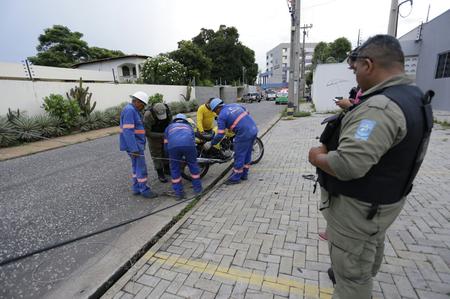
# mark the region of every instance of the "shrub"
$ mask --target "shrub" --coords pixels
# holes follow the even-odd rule
[[[159,93],[157,93],[149,97],[148,104],[162,103],[163,101],[163,95]]]
[[[15,118],[12,122],[12,124],[14,128],[17,132],[17,136],[19,140],[27,142],[33,141],[39,139],[42,135],[40,131],[40,129],[35,117],[31,117],[31,118],[23,116]]]
[[[48,115],[40,115],[36,117],[35,116],[35,120],[40,132],[43,137],[47,137],[47,138],[59,136],[64,135],[65,131],[63,127],[62,121],[58,118]]]
[[[6,147],[17,143],[18,141],[17,133],[15,131],[14,125],[10,123],[7,118],[1,117],[0,118],[0,147]]]
[[[170,102],[168,105],[170,110],[173,116],[174,115],[180,113],[182,113],[185,108],[184,103],[184,102],[179,101],[177,102]]]
[[[189,104],[189,111],[193,112],[196,111],[197,111],[197,110],[199,106],[199,105],[198,101],[195,99],[192,100],[188,102]]]
[[[73,127],[75,121],[81,112],[80,108],[77,102],[73,100],[64,99],[61,95],[51,94],[49,96],[44,98],[44,102],[43,107],[50,115],[58,118],[62,120],[64,126],[67,128]]]

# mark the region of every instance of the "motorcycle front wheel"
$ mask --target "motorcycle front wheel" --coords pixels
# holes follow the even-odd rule
[[[264,146],[262,140],[258,137],[256,137],[252,149],[252,160],[250,163],[251,165],[256,164],[261,160],[264,154]]]

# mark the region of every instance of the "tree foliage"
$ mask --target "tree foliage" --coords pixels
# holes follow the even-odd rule
[[[209,79],[210,77],[212,66],[212,60],[208,57],[205,54],[199,46],[195,44],[191,41],[187,41],[183,40],[178,43],[178,49],[174,51],[169,53],[169,57],[174,60],[179,62],[184,65],[187,69],[187,77],[190,79],[195,78],[198,83],[202,82]]]
[[[74,64],[103,58],[115,57],[124,55],[122,51],[111,50],[95,47],[90,48],[86,42],[82,40],[83,34],[79,32],[73,32],[67,27],[60,25],[54,25],[53,27],[45,29],[43,34],[40,35],[38,39],[39,43],[36,48],[37,52],[37,56],[27,57],[34,65],[40,65],[60,67],[70,67]]]
[[[314,68],[317,64],[326,63],[330,63],[341,62],[345,60],[348,54],[351,50],[351,43],[346,37],[342,37],[337,39],[331,43],[321,42],[315,47],[313,55],[312,61]]]
[[[218,31],[202,28],[200,33],[191,41],[200,48],[212,61],[211,80],[225,82],[229,84],[235,82],[242,82],[243,69],[245,73],[245,83],[253,84],[256,79],[258,69],[255,60],[255,55],[254,51],[242,44],[239,40],[239,35],[238,30],[234,27],[229,27],[221,25]]]
[[[144,63],[142,67],[141,72],[144,83],[151,84],[183,85],[187,83],[187,78],[186,76],[187,72],[186,67],[179,62],[174,60],[170,58],[166,55],[159,55],[153,58],[148,58]]]

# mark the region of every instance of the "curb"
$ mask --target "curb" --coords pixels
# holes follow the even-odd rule
[[[132,278],[147,261],[156,254],[163,244],[169,240],[169,239],[210,196],[216,190],[220,187],[225,180],[225,176],[232,169],[232,163],[230,162],[226,169],[207,187],[207,191],[189,211],[187,211],[181,219],[172,224],[173,219],[151,240],[143,247],[150,246],[146,249],[142,248],[136,255],[141,255],[135,259],[128,260],[121,268],[116,271],[113,276],[95,291],[89,298],[113,298]],[[263,138],[280,120],[282,115],[280,115],[273,118],[268,128],[258,137]],[[143,251],[147,252],[144,254],[139,254]],[[164,234],[158,238],[158,236],[162,233]],[[169,229],[167,232],[163,233],[163,232]]]

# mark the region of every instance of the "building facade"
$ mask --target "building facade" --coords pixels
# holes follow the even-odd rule
[[[450,9],[432,20],[417,27],[399,38],[403,50],[405,54],[405,70],[409,76],[415,79],[417,85],[424,91],[431,89],[435,91],[435,95],[432,104],[434,110],[450,111]]]
[[[140,76],[141,67],[144,62],[148,57],[144,55],[125,55],[125,56],[110,58],[101,59],[93,61],[80,63],[74,65],[73,68],[89,70],[94,70],[104,72],[112,72],[115,81],[121,83],[131,82],[135,82]]]
[[[266,53],[266,61],[265,70],[259,76],[259,81],[262,88],[284,88],[288,87],[289,78],[290,56],[290,43],[282,43]],[[311,66],[314,49],[317,43],[305,43],[305,67],[307,71],[310,64]],[[302,57],[300,57],[300,65],[302,62]]]

